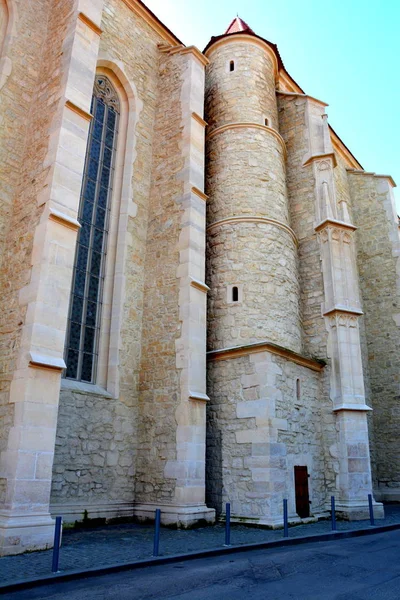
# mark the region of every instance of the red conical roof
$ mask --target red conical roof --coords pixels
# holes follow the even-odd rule
[[[243,21],[240,17],[236,16],[232,21],[226,31],[224,35],[237,33],[240,32],[248,32],[254,34],[254,31],[249,27],[247,23]]]

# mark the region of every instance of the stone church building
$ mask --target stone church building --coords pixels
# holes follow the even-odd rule
[[[400,236],[390,176],[366,172],[328,122],[325,102],[308,95],[287,73],[276,45],[262,38],[237,17],[223,34],[213,37],[203,52],[184,44],[139,0],[0,0],[0,554],[11,554],[52,545],[55,514],[70,522],[88,517],[153,519],[155,507],[161,508],[163,523],[185,527],[222,518],[226,501],[231,503],[232,519],[274,527],[282,525],[282,498],[288,498],[290,520],[327,515],[334,494],[339,514],[348,519],[365,518],[370,492],[374,494],[376,516],[383,512],[381,501],[400,500]]]

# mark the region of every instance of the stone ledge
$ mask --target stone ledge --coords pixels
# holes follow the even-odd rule
[[[215,523],[215,510],[208,508],[205,504],[199,505],[182,505],[174,504],[164,505],[160,503],[148,503],[144,504],[138,504],[134,505],[133,510],[134,515],[138,520],[145,521],[154,521],[155,517],[155,509],[161,509],[161,524],[166,525],[175,525],[178,527],[188,528],[200,522],[205,521],[210,524]]]
[[[49,213],[49,219],[61,224],[75,231],[77,231],[81,228],[81,224],[75,219],[53,208],[50,208]]]
[[[355,225],[338,220],[328,218],[321,222],[314,228],[315,232],[318,232],[325,228],[330,226],[349,230],[354,231],[358,228]]]
[[[50,512],[53,517],[62,516],[64,522],[69,523],[82,520],[86,510],[89,519],[97,518],[114,519],[112,518],[133,517],[133,502],[117,502],[88,504],[87,501],[83,503],[50,504]]]
[[[209,196],[205,194],[205,193],[195,186],[192,186],[191,191],[200,198],[205,201],[207,201],[209,197]]]
[[[29,366],[38,368],[39,367],[61,371],[67,367],[63,358],[47,355],[46,355],[31,351],[29,353],[30,361]]]
[[[286,160],[287,156],[286,144],[279,132],[269,126],[257,123],[249,122],[233,122],[218,127],[212,130],[206,137],[207,140],[211,140],[214,136],[233,129],[246,129],[250,128],[257,129],[271,133],[280,143],[282,148],[285,160]]]
[[[333,165],[335,168],[337,165],[337,161],[336,156],[334,152],[330,152],[332,153],[323,153],[310,156],[303,161],[303,166],[307,166],[311,164],[316,160],[319,160],[328,158],[332,159]]]
[[[222,349],[207,352],[207,359],[210,361],[217,361],[238,358],[252,354],[264,352],[269,352],[287,359],[288,360],[317,372],[321,372],[326,364],[324,361],[318,361],[301,355],[293,351],[269,342],[259,342],[261,343],[256,343]]]
[[[205,283],[196,279],[192,278],[191,278],[190,282],[190,286],[195,288],[205,293],[207,293],[210,289]]]
[[[225,218],[210,224],[206,229],[207,233],[211,231],[214,228],[221,225],[229,225],[239,223],[253,223],[268,224],[273,225],[284,230],[290,234],[297,247],[299,242],[295,233],[289,226],[282,222],[277,220],[265,217],[254,215],[244,215],[242,216],[233,216]]]
[[[77,114],[82,118],[85,120],[90,122],[93,118],[93,115],[71,101],[70,100],[66,100],[65,105],[66,108]]]
[[[359,308],[353,307],[347,307],[340,305],[336,305],[323,312],[323,316],[330,316],[334,314],[335,313],[343,313],[357,316],[361,316],[365,313]]]
[[[112,394],[105,389],[98,385],[88,383],[65,378],[61,378],[61,391],[72,391],[73,393],[77,393],[85,395],[93,395],[97,397],[109,398],[113,398]]]
[[[368,411],[372,411],[373,409],[367,405],[365,404],[347,403],[343,403],[333,408],[333,412],[346,411],[359,411],[363,412]]]
[[[189,390],[189,399],[193,400],[197,400],[205,402],[207,402],[210,400],[209,396],[203,393]]]
[[[87,15],[82,12],[79,12],[78,17],[79,21],[80,20],[95,33],[100,36],[102,33],[102,29],[91,20]]]

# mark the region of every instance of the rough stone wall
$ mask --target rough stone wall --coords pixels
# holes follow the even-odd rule
[[[180,336],[179,301],[179,281],[176,276],[179,259],[178,245],[182,208],[176,200],[183,195],[183,181],[173,176],[183,168],[184,163],[181,151],[181,95],[183,56],[162,54],[160,58],[159,71],[159,85],[157,93],[157,116],[154,133],[157,143],[154,147],[152,187],[150,197],[150,213],[145,268],[144,319],[142,356],[140,382],[140,415],[136,493],[136,502],[170,501],[174,498],[175,480],[164,476],[166,462],[176,460],[176,421],[175,410],[180,399],[179,372],[176,367],[176,357],[175,342]]]
[[[254,342],[267,339],[297,351],[301,350],[301,331],[299,313],[296,242],[289,226],[285,171],[285,148],[277,130],[277,108],[275,94],[274,64],[267,50],[248,42],[233,39],[209,52],[210,63],[206,71],[206,119],[209,123],[206,156],[207,179],[206,192],[209,196],[207,207],[207,283],[210,288],[208,300],[208,313],[209,349],[215,349]],[[240,290],[239,303],[229,301],[231,285],[237,285]],[[264,126],[266,111],[269,116],[271,128]],[[228,65],[234,59],[235,69],[231,72]],[[239,127],[229,127],[229,123],[238,123]],[[218,224],[223,219],[232,221]],[[225,125],[226,129],[217,131]]]
[[[325,482],[329,475],[324,459],[320,398],[320,374],[266,352],[235,359],[211,361],[209,365],[208,391],[210,398],[207,416],[207,501],[220,513],[224,511],[224,503],[230,502],[233,516],[271,524],[281,516],[282,498],[289,497],[289,514],[295,517],[294,465],[307,466],[310,474],[310,497],[313,514],[323,511],[326,491]],[[299,399],[296,393],[296,378],[301,380],[301,391]]]
[[[60,111],[66,74],[64,67],[70,54],[71,40],[67,34],[73,20],[75,2],[39,0],[33,2],[15,1],[15,12],[14,33],[6,50],[11,63],[11,72],[0,91],[0,170],[3,175],[0,182],[0,285],[1,293],[0,340],[0,451],[5,450],[9,429],[13,421],[13,405],[7,404],[11,380],[16,367],[16,360],[27,306],[19,303],[19,291],[30,282],[31,274],[31,261],[34,233],[43,209],[36,200],[45,185],[51,167],[45,162],[50,143],[53,123]]]
[[[267,216],[287,224],[289,223],[286,185],[285,178],[285,157],[281,143],[268,131],[249,129],[232,129],[210,138],[207,144],[207,178],[206,193],[210,196],[207,213],[207,224],[209,225],[221,219],[238,215],[250,215]]]
[[[324,301],[324,291],[319,243],[314,229],[316,220],[315,211],[315,184],[312,166],[302,166],[310,147],[309,134],[306,120],[307,98],[278,95],[279,117],[279,126],[281,134],[285,141],[287,150],[287,162],[286,167],[290,217],[290,222],[299,242],[298,253],[299,261],[300,305],[303,333],[303,351],[305,355],[328,361],[322,376],[321,400],[321,421],[323,429],[324,451],[326,470],[326,490],[334,491],[338,484],[337,476],[339,469],[337,454],[337,433],[335,416],[332,412],[332,402],[330,398],[330,364],[327,352],[327,341],[328,335],[323,317],[321,315],[321,307]]]
[[[131,502],[134,488],[134,452],[135,426],[130,407],[112,397],[91,392],[63,389],[59,410],[59,424],[56,443],[56,459],[53,466],[52,501],[56,503],[79,503],[82,512],[86,509],[90,513],[91,505],[98,503],[113,502],[123,503]]]
[[[400,244],[397,219],[390,187],[386,180],[369,174],[353,174],[349,172],[349,178],[355,223],[359,228],[357,232],[357,253],[366,333],[374,429],[374,447],[376,466],[376,483],[381,492],[386,488],[400,488],[400,462],[398,446],[398,433],[400,424],[399,391],[400,347],[399,328],[400,324],[399,309],[400,302],[399,293],[398,264],[400,252]]]
[[[266,340],[299,351],[301,341],[298,323],[298,302],[297,267],[294,257],[296,250],[295,244],[289,233],[273,225],[261,223],[241,223],[241,224],[218,226],[207,234],[207,252],[208,268],[207,283],[211,289],[209,293],[208,310],[209,327],[208,334],[208,345],[210,350],[218,349]],[[231,284],[240,286],[241,296],[238,302],[230,302],[228,297]]]
[[[266,116],[270,121],[271,127],[277,128],[278,123],[275,93],[275,79],[272,59],[263,48],[248,42],[241,42],[236,39],[225,46],[212,53],[210,64],[207,68],[205,111],[209,134],[216,127],[235,122],[248,122],[264,124]],[[231,72],[229,68],[231,59],[235,64],[235,69]],[[249,93],[250,88],[255,93]]]
[[[144,103],[137,126],[136,157],[134,164],[132,185],[138,214],[128,217],[128,227],[126,261],[124,267],[125,281],[119,369],[120,393],[117,399],[95,387],[96,393],[85,394],[62,385],[58,420],[58,429],[53,473],[52,502],[56,504],[68,503],[87,504],[88,509],[90,503],[133,502],[135,490],[134,479],[136,450],[138,442],[138,395],[142,337],[143,294],[147,231],[153,154],[154,124],[158,107],[157,101],[159,51],[157,45],[162,41],[157,33],[120,0],[107,0],[104,6],[99,56],[116,62],[121,61],[126,75],[136,88],[138,97]]]

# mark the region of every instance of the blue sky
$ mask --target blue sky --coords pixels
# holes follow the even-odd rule
[[[316,0],[283,0],[276,2],[260,0],[144,0],[148,7],[187,45],[195,45],[202,50],[212,36],[223,33],[237,12],[257,34],[277,44],[287,71],[307,93],[328,103],[327,111],[331,125],[367,171],[391,175],[398,184],[395,194],[400,214],[400,0],[329,0],[323,3]]]

